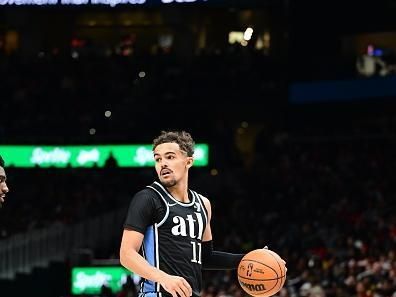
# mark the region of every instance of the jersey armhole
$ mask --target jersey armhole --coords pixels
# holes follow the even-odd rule
[[[208,212],[202,197],[203,196],[199,194],[195,192],[194,192],[197,198],[197,199],[201,205],[202,209],[203,209],[207,225],[208,223],[209,225],[209,221]]]
[[[166,212],[164,216],[160,221],[161,222],[156,223],[157,225],[157,227],[159,227],[165,222],[169,215],[169,208],[168,204],[165,199],[158,190],[151,186],[148,186],[146,187],[154,191],[157,195],[158,196],[162,199],[162,201],[166,208]],[[161,204],[161,201],[160,202]]]

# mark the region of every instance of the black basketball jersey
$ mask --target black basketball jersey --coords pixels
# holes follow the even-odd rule
[[[207,212],[201,197],[196,191],[189,190],[190,203],[183,203],[177,200],[157,181],[147,187],[155,193],[155,199],[158,199],[165,208],[161,210],[162,216],[157,216],[152,225],[148,226],[144,234],[144,240],[142,246],[142,255],[150,264],[169,274],[184,277],[193,289],[193,296],[200,296],[202,284],[201,262],[202,252],[202,237],[208,221]],[[149,293],[155,293],[159,296],[166,292],[160,285],[149,280],[143,280],[140,291],[148,296],[155,295]]]

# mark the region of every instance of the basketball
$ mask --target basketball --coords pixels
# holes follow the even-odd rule
[[[250,252],[243,257],[238,267],[238,271],[237,273],[239,282],[244,291],[253,296],[267,297],[275,294],[281,290],[285,282],[286,276],[286,268],[284,263],[280,257],[275,253],[266,249],[258,249]]]

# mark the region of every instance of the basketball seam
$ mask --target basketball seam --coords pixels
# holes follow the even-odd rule
[[[280,268],[281,274],[280,278],[285,277],[286,277],[286,271],[283,271],[281,267]],[[278,261],[277,261],[275,256],[272,255],[275,259],[278,264],[279,265],[280,265]],[[281,273],[285,272],[284,273],[284,274]]]
[[[283,276],[269,279],[257,279],[251,278],[240,276],[239,277],[241,278],[250,280],[259,281],[266,281],[277,280],[283,278]]]
[[[267,267],[271,269],[276,273],[277,277],[277,278],[281,278],[286,276],[286,273],[284,274],[281,273],[281,274],[279,277],[278,274],[275,269],[274,269],[270,266],[261,262],[255,260],[247,259],[242,259],[241,262],[245,261],[249,261],[253,262],[258,263]],[[269,253],[275,260],[279,266],[279,263],[274,256]],[[282,272],[282,270],[280,267],[280,271]]]
[[[281,273],[281,277],[280,278],[284,277],[282,275],[282,268],[279,263],[276,257],[271,253],[269,253],[274,259],[278,265]],[[279,291],[282,287],[281,288],[282,282],[282,280],[279,285]]]
[[[270,266],[261,262],[254,260],[246,259],[242,259],[241,262],[246,261],[248,261],[258,263],[267,267],[274,271],[277,276],[278,277],[279,277],[275,269],[274,269]]]
[[[260,294],[261,295],[265,293],[274,289],[278,283],[279,279],[278,273],[277,273],[275,269],[274,269],[270,266],[268,265],[255,260],[246,259],[242,259],[241,262],[246,261],[248,261],[258,263],[269,268],[274,271],[277,277],[278,278],[272,279],[277,281],[276,282],[273,287],[272,287],[269,289],[265,291]],[[275,258],[275,261],[279,264],[276,260]],[[255,279],[250,279],[253,280]]]

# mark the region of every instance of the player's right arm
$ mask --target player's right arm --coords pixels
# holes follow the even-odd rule
[[[173,297],[177,297],[176,293],[183,297],[188,297],[192,295],[192,289],[186,280],[182,277],[170,275],[150,265],[138,252],[143,241],[144,235],[136,231],[124,229],[120,251],[120,261],[123,266],[144,278],[156,282],[160,283],[165,290],[172,294]]]
[[[170,275],[151,265],[139,254],[139,251],[143,242],[145,230],[155,221],[156,207],[150,194],[152,193],[145,191],[138,192],[132,200],[129,208],[122,238],[120,250],[120,261],[123,266],[144,278],[158,283],[174,297],[178,297],[177,294],[182,297],[188,297],[192,295],[192,288],[184,278],[177,276]]]

